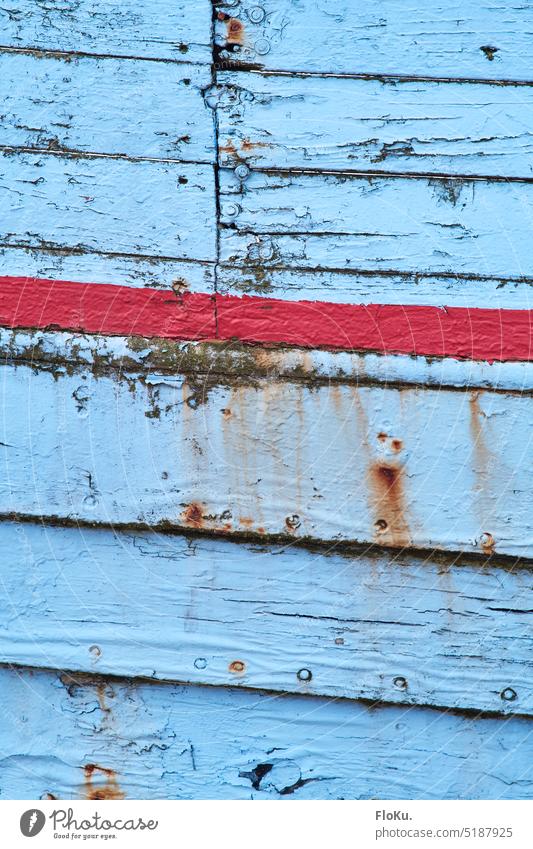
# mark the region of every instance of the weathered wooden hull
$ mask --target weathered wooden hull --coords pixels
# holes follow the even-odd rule
[[[398,3],[233,2],[221,7],[195,2],[36,4],[23,0],[18,10],[0,9],[0,372],[2,399],[0,418],[0,798],[427,799],[532,798],[532,490],[531,134],[530,9],[505,5]]]

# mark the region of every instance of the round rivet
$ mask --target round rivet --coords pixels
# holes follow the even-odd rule
[[[377,533],[384,533],[388,528],[388,524],[386,520],[382,519],[378,519],[375,523],[375,529]]]
[[[258,251],[260,259],[265,260],[271,259],[274,253],[274,248],[272,242],[268,240],[269,241],[261,241],[258,245]]]
[[[295,514],[290,516],[286,517],[285,521],[286,525],[289,529],[294,530],[300,527],[301,524],[300,517]]]
[[[241,673],[245,671],[245,663],[240,660],[235,660],[229,664],[229,671],[233,673]]]
[[[255,23],[259,23],[263,21],[265,17],[265,10],[258,6],[257,6],[250,9],[247,14],[251,22]]]
[[[400,676],[393,678],[393,683],[395,687],[402,690],[407,689],[408,683],[405,677]]]
[[[204,658],[199,658],[195,659],[194,664],[195,668],[200,669],[205,669],[207,665],[207,660]]]
[[[244,164],[238,164],[234,170],[234,173],[239,180],[243,180],[247,178],[250,172],[248,166]]]
[[[89,652],[94,656],[92,657],[98,658],[100,657],[102,653],[100,647],[97,645],[93,645],[89,647]]]
[[[240,208],[238,204],[232,203],[228,203],[223,206],[223,212],[224,216],[231,218],[235,217],[240,213]]]
[[[481,534],[479,541],[480,546],[485,550],[493,549],[495,542],[494,537],[489,533],[485,532]]]
[[[507,701],[515,701],[517,698],[517,693],[513,688],[507,687],[501,691],[500,696],[502,700]]]
[[[298,680],[305,682],[311,681],[312,677],[312,673],[309,669],[305,668],[301,668],[303,669],[298,670],[297,675]]]
[[[257,54],[262,55],[266,55],[270,50],[270,43],[266,39],[262,38],[255,41],[254,48]]]

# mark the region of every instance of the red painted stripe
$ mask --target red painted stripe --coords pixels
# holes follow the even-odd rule
[[[219,336],[225,339],[233,337],[248,342],[275,342],[312,348],[319,347],[371,350],[383,352],[494,361],[533,360],[533,311],[453,307],[382,305],[352,305],[302,301],[295,302],[254,297],[217,296],[217,302]]]
[[[82,283],[30,278],[0,277],[0,324],[15,327],[51,328],[112,335],[137,335],[189,340],[215,337],[214,298],[208,294],[178,296],[169,290],[141,289],[117,285]]]
[[[112,335],[136,335],[188,340],[199,339],[237,340],[254,343],[275,343],[311,348],[351,349],[492,361],[533,360],[532,311],[473,308],[441,308],[426,306],[370,305],[348,305],[323,302],[289,301],[257,297],[187,293],[181,297],[168,290],[140,289],[116,285],[68,282],[30,278],[0,277],[0,325],[15,327],[51,328]]]

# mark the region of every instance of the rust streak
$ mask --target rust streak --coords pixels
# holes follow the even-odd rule
[[[242,516],[240,517],[239,518],[239,523],[245,527],[249,528],[253,526],[254,525],[254,521],[252,517]]]
[[[226,22],[226,39],[228,44],[237,45],[244,45],[244,26],[242,22],[235,18],[229,18]]]
[[[231,139],[229,139],[225,145],[219,146],[219,152],[227,154],[233,157],[237,156],[237,151]]]
[[[475,490],[475,498],[478,517],[481,526],[491,527],[493,515],[493,505],[490,488],[491,478],[491,469],[494,462],[494,457],[487,443],[484,421],[487,417],[480,404],[481,391],[477,391],[469,397],[470,417],[470,431],[472,442],[473,470],[476,477]],[[496,542],[488,530],[480,535],[479,544],[485,554],[493,554]]]
[[[202,505],[196,502],[193,502],[187,506],[181,514],[182,521],[189,527],[196,528],[200,528],[204,527],[204,518]]]
[[[125,793],[120,789],[115,770],[103,767],[93,763],[85,764],[84,771],[84,798],[91,800],[120,799],[125,799]],[[97,783],[93,785],[93,778]]]
[[[257,148],[263,148],[272,147],[272,143],[264,142],[253,142],[247,138],[242,140],[241,145],[241,149],[246,152],[250,152]]]
[[[104,683],[98,683],[96,686],[97,695],[100,708],[103,712],[107,713],[111,713],[111,708],[105,703],[106,688]]]
[[[375,515],[375,540],[381,544],[389,544],[399,547],[404,547],[410,545],[410,537],[408,525],[405,516],[405,503],[402,468],[391,463],[377,461],[370,465],[368,477],[372,508]]]

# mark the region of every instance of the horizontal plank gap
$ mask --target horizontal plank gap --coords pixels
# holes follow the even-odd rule
[[[159,255],[152,255],[137,253],[109,252],[92,250],[83,246],[73,246],[65,247],[57,246],[46,243],[19,243],[11,242],[5,243],[0,240],[0,249],[7,250],[20,250],[31,251],[58,256],[95,256],[107,258],[122,259],[151,262],[166,262],[181,263],[185,265],[199,265],[214,268],[216,264],[214,260],[196,259]]]
[[[533,183],[533,177],[510,176],[471,174],[456,174],[437,172],[395,172],[379,170],[296,168],[251,167],[251,172],[260,173],[276,176],[326,176],[343,177],[359,179],[370,179],[374,178],[387,179],[432,180],[465,183],[471,182],[506,183]],[[232,171],[235,169],[220,165],[221,170]],[[291,235],[298,235],[298,233],[291,233]]]
[[[340,73],[309,71],[292,71],[273,69],[266,70],[259,65],[234,62],[223,60],[215,64],[215,70],[246,73],[252,73],[267,77],[284,77],[305,78],[309,77],[322,78],[373,80],[394,84],[404,82],[426,82],[462,84],[479,84],[497,86],[512,86],[529,87],[533,86],[533,81],[512,80],[493,78],[459,77],[444,77],[425,75],[370,73]]]
[[[415,284],[421,279],[464,280],[473,281],[498,281],[502,285],[519,283],[533,285],[533,277],[527,276],[515,276],[503,277],[499,275],[487,275],[458,272],[409,271],[392,269],[360,269],[351,267],[326,269],[319,267],[310,268],[306,267],[302,268],[280,264],[268,265],[269,271],[284,271],[306,275],[315,271],[319,272],[326,270],[333,274],[337,273],[348,276],[398,278]],[[263,269],[262,265],[247,264],[243,266],[237,266],[233,263],[222,261],[218,263],[220,268],[248,273],[256,269]],[[264,235],[295,235],[292,231],[288,233],[283,231],[274,233],[270,231]],[[220,227],[227,230],[237,229],[232,225],[222,223]],[[249,231],[239,229],[238,232],[243,234]],[[310,232],[304,231],[305,236]],[[249,235],[255,235],[250,231]]]
[[[78,51],[60,51],[42,48],[38,48],[29,46],[25,47],[12,47],[5,45],[0,45],[0,53],[9,53],[23,55],[29,55],[37,57],[45,57],[69,60],[75,58],[110,59],[119,59],[130,60],[138,62],[150,62],[177,65],[186,65],[209,66],[209,63],[196,61],[185,58],[185,53],[183,59],[163,58],[140,56],[129,54],[113,54],[97,53]]]
[[[290,534],[275,534],[263,535],[250,531],[234,531],[230,533],[204,528],[191,528],[174,525],[166,521],[160,521],[149,524],[145,522],[114,522],[109,524],[78,518],[72,518],[53,515],[19,513],[14,511],[0,511],[0,522],[11,522],[48,527],[82,528],[120,533],[128,532],[151,533],[195,539],[204,538],[226,540],[236,543],[254,544],[264,549],[273,546],[283,545],[287,547],[338,555],[348,558],[381,554],[393,562],[396,556],[401,557],[407,554],[423,559],[427,562],[441,563],[449,567],[455,566],[460,568],[461,563],[477,566],[483,569],[493,567],[514,571],[521,569],[529,571],[533,570],[533,559],[503,554],[487,554],[463,551],[450,551],[412,547],[397,549],[370,543],[366,544],[340,540],[335,542],[311,537],[295,537]]]
[[[43,155],[58,156],[73,160],[78,159],[102,159],[123,160],[131,162],[146,162],[167,163],[193,165],[210,165],[213,163],[208,159],[203,160],[165,157],[132,156],[127,154],[119,153],[113,153],[81,151],[60,146],[52,148],[48,148],[0,145],[0,154],[15,156],[19,154],[29,154],[39,156]]]
[[[308,356],[308,349],[265,344],[257,345],[234,342],[230,346],[223,340],[188,344],[157,337],[130,336],[113,338],[122,340],[128,349],[127,353],[115,353],[104,347],[109,338],[101,334],[69,335],[69,343],[47,351],[41,347],[44,340],[48,344],[51,338],[62,336],[62,331],[44,331],[31,327],[0,328],[0,333],[8,331],[10,339],[0,340],[0,354],[3,364],[25,365],[47,371],[68,366],[69,370],[91,371],[94,376],[117,373],[124,375],[126,369],[141,379],[148,374],[196,376],[202,378],[202,386],[211,388],[229,379],[233,385],[258,385],[265,380],[313,387],[336,385],[376,387],[386,384],[387,388],[399,389],[417,388],[423,391],[435,390],[435,385],[422,375],[417,379],[402,380],[387,373],[380,379],[359,371],[332,373],[303,369],[300,363],[293,363],[294,355]],[[520,389],[502,385],[482,385],[492,393],[523,397],[533,395],[533,386],[525,385],[523,375],[517,375],[516,382]],[[446,391],[467,393],[480,388],[480,379],[474,378],[458,384],[439,376],[438,388]],[[38,336],[26,345],[17,340],[20,333]],[[444,358],[420,358],[425,364],[444,362]],[[320,349],[323,353],[335,357],[340,353],[336,350]],[[371,354],[385,362],[390,357],[385,354]],[[354,352],[354,356],[367,357],[369,352]],[[101,351],[96,347],[101,339],[104,343]],[[86,345],[96,343],[89,354]],[[142,359],[135,356],[138,351],[143,351]],[[462,362],[470,368],[473,362]],[[283,364],[283,357],[287,357],[287,365]]]
[[[0,668],[16,672],[30,672],[34,671],[56,673],[75,676],[73,677],[84,682],[105,685],[106,683],[149,684],[160,687],[182,685],[188,688],[195,687],[218,689],[236,689],[253,694],[264,694],[278,699],[286,697],[293,698],[295,694],[293,691],[281,691],[262,688],[255,688],[241,684],[233,688],[225,684],[201,683],[171,679],[107,674],[97,674],[75,669],[58,669],[48,666],[30,666],[22,664],[0,662]],[[406,709],[417,709],[432,710],[439,713],[443,712],[457,716],[478,719],[489,718],[524,719],[533,721],[533,717],[526,713],[515,712],[511,715],[507,712],[451,707],[444,705],[435,705],[416,702],[401,704]],[[297,695],[305,698],[336,702],[359,703],[373,708],[386,707],[399,707],[398,702],[360,698],[352,698],[340,696],[331,697],[308,693],[302,690]]]

